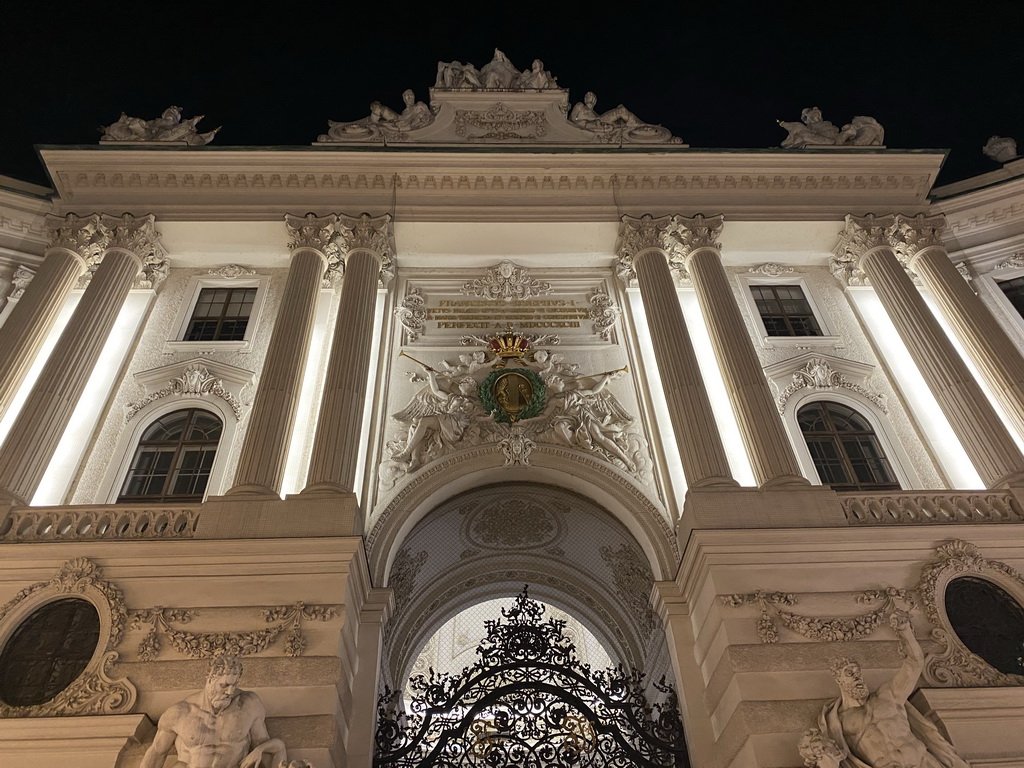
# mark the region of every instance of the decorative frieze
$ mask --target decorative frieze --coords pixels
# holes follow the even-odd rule
[[[1015,496],[1009,492],[991,491],[981,493],[935,492],[925,493],[882,493],[842,494],[840,499],[847,521],[852,525],[899,525],[912,524],[927,525],[950,524],[1005,523],[1024,523],[1024,510]]]
[[[79,715],[122,714],[130,712],[136,700],[136,687],[126,678],[115,680],[110,677],[111,665],[119,658],[115,649],[123,637],[128,612],[121,589],[102,579],[101,569],[87,558],[77,558],[64,563],[51,580],[34,584],[22,590],[10,601],[0,608],[0,634],[9,637],[17,626],[39,608],[57,599],[73,597],[88,601],[99,614],[100,639],[97,648],[84,670],[69,686],[45,703],[29,706],[12,706],[0,701],[0,717],[45,717]]]
[[[113,508],[64,507],[59,510],[28,508],[11,509],[0,526],[0,541],[11,543],[45,541],[131,540],[142,539],[188,539],[194,536],[200,514],[199,509],[131,509],[121,506]]]
[[[479,297],[494,301],[512,302],[552,293],[553,289],[550,283],[531,278],[527,269],[508,260],[504,260],[498,264],[487,269],[483,278],[477,278],[463,284],[461,291],[463,295]]]

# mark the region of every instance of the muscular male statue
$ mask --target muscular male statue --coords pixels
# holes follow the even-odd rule
[[[270,739],[266,728],[264,705],[257,694],[237,688],[243,666],[232,657],[218,657],[212,660],[204,689],[173,705],[160,717],[156,737],[140,764],[140,768],[163,768],[166,757],[173,746],[178,757],[172,768],[256,768],[267,765],[263,760],[264,755],[271,755],[270,766],[277,766],[287,759],[285,745],[279,739]]]
[[[862,678],[859,664],[851,658],[835,659],[832,668],[842,695],[825,706],[819,718],[819,731],[835,744],[821,757],[835,759],[837,752],[845,755],[838,764],[844,768],[970,768],[934,725],[907,701],[915,689],[924,665],[924,654],[914,635],[906,612],[896,612],[889,621],[896,632],[905,658],[895,676],[872,694]],[[821,767],[835,764],[819,758],[812,764]],[[805,759],[811,756],[805,751]]]

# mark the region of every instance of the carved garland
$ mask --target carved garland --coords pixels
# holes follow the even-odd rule
[[[138,653],[141,661],[152,661],[158,657],[162,648],[161,638],[166,636],[177,651],[191,658],[210,658],[224,655],[240,657],[257,654],[271,646],[287,628],[284,646],[285,655],[295,657],[303,655],[308,643],[302,632],[302,620],[326,622],[338,615],[337,609],[329,606],[311,605],[298,602],[291,606],[268,607],[260,610],[261,616],[266,623],[279,622],[264,629],[246,632],[213,632],[205,633],[191,632],[171,625],[171,622],[187,624],[197,616],[195,609],[170,609],[159,606],[149,609],[134,610],[131,615],[132,629],[140,629],[143,624],[150,624],[149,631],[139,644]]]
[[[856,393],[873,403],[884,413],[888,412],[883,397],[847,380],[842,373],[833,369],[825,359],[819,358],[812,358],[804,367],[793,374],[792,382],[781,392],[777,400],[777,406],[780,414],[785,412],[786,405],[792,396],[801,389],[808,388],[816,390],[842,388]]]
[[[185,396],[215,396],[226,402],[237,419],[241,419],[243,411],[243,404],[230,392],[224,386],[222,380],[217,378],[202,364],[194,364],[185,368],[181,375],[170,380],[168,386],[149,395],[134,403],[128,404],[125,420],[130,421],[142,408],[155,401],[172,395]]]
[[[869,590],[858,594],[855,598],[858,603],[869,604],[882,601],[878,607],[866,613],[849,617],[815,617],[802,615],[782,609],[779,605],[792,606],[798,602],[796,594],[759,590],[750,594],[721,595],[719,599],[724,606],[736,607],[747,605],[758,605],[762,615],[758,623],[758,635],[762,643],[770,644],[779,642],[778,623],[808,639],[828,642],[857,640],[871,635],[882,624],[884,619],[897,610],[911,610],[917,605],[917,599],[914,591],[888,587],[882,590]]]
[[[934,627],[931,636],[940,646],[938,653],[929,655],[926,661],[923,676],[927,683],[938,686],[1024,686],[1024,676],[1005,674],[992,667],[980,657],[972,653],[958,638],[946,614],[943,599],[946,587],[952,579],[968,574],[975,574],[1019,595],[1024,594],[1024,577],[1012,567],[1002,562],[984,558],[973,543],[961,540],[954,540],[936,548],[936,559],[924,566],[917,588],[924,612]]]
[[[34,584],[22,590],[10,601],[0,608],[0,633],[7,635],[38,608],[57,599],[71,596],[86,600],[95,607],[100,619],[100,640],[92,657],[85,669],[71,684],[50,701],[30,706],[11,706],[0,702],[0,717],[40,717],[129,713],[137,699],[136,687],[126,678],[115,680],[109,677],[111,664],[119,658],[114,649],[122,639],[128,611],[121,590],[101,578],[101,569],[85,557],[65,562],[51,580]]]

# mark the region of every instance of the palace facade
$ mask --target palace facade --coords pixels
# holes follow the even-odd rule
[[[1024,527],[1024,159],[1011,159],[987,176],[935,188],[943,151],[887,148],[874,120],[830,131],[818,112],[789,125],[788,149],[701,151],[621,106],[601,112],[591,94],[574,105],[539,62],[521,73],[499,57],[483,68],[443,62],[427,105],[408,92],[401,112],[374,103],[369,118],[331,125],[310,147],[220,148],[173,109],[154,121],[121,118],[95,147],[41,147],[53,190],[5,180],[0,202],[0,750],[16,766],[140,766],[164,711],[203,687],[210,658],[236,655],[245,667],[240,684],[262,699],[269,735],[318,768],[370,767],[384,686],[406,692],[384,704],[382,718],[412,711],[409,676],[473,665],[484,619],[524,589],[561,617],[583,661],[641,670],[648,702],[666,702],[660,679],[675,687],[691,765],[700,768],[794,768],[804,763],[797,744],[838,691],[829,666],[836,656],[857,659],[872,692],[894,678],[903,663],[890,615],[907,616],[925,654],[911,700],[974,768],[1024,765]],[[509,740],[490,713],[489,729],[468,751]],[[583,753],[600,752],[595,724],[577,732]]]

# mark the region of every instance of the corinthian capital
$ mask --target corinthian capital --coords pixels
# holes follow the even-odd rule
[[[672,224],[672,217],[666,215],[656,218],[649,214],[645,214],[639,218],[626,215],[622,216],[616,248],[618,258],[617,273],[628,285],[635,277],[633,262],[636,255],[646,250],[655,249],[667,252],[672,246],[666,236]]]
[[[85,217],[80,217],[72,213],[62,217],[51,215],[46,217],[45,225],[50,234],[50,248],[72,251],[82,258],[85,264],[95,263],[100,257],[109,239],[108,234],[101,225],[99,216],[95,214]]]
[[[895,217],[891,215],[879,217],[871,214],[861,217],[846,215],[844,230],[840,231],[839,242],[833,251],[834,255],[830,261],[830,268],[834,276],[845,285],[863,285],[867,283],[866,277],[859,265],[861,257],[875,248],[890,245],[886,232],[895,222]]]
[[[929,216],[922,214],[912,217],[900,214],[896,216],[894,222],[886,231],[887,241],[903,264],[909,267],[916,256],[921,250],[931,247],[942,247],[941,232],[945,226],[945,217],[941,215]]]
[[[285,222],[289,237],[288,246],[290,250],[309,249],[317,250],[326,255],[332,250],[337,251],[337,246],[334,241],[338,234],[337,221],[337,216],[333,215],[319,217],[312,213],[308,213],[304,216],[285,214]]]
[[[721,233],[724,223],[724,218],[721,214],[709,217],[698,214],[693,217],[676,216],[672,217],[672,225],[669,232],[669,238],[674,244],[671,253],[672,260],[682,263],[696,250],[707,248],[721,250],[721,245],[717,240]]]
[[[382,285],[387,285],[394,276],[395,268],[394,264],[395,244],[391,214],[371,216],[366,212],[357,217],[352,217],[341,213],[338,217],[339,239],[343,250],[347,254],[356,250],[365,250],[373,252],[380,261],[380,280]]]
[[[155,227],[155,217],[151,214],[139,217],[126,213],[119,217],[107,215],[101,216],[101,225],[108,234],[109,240],[106,245],[107,249],[115,248],[129,251],[138,257],[144,265],[156,264],[166,260],[166,250],[160,242],[160,234]]]

